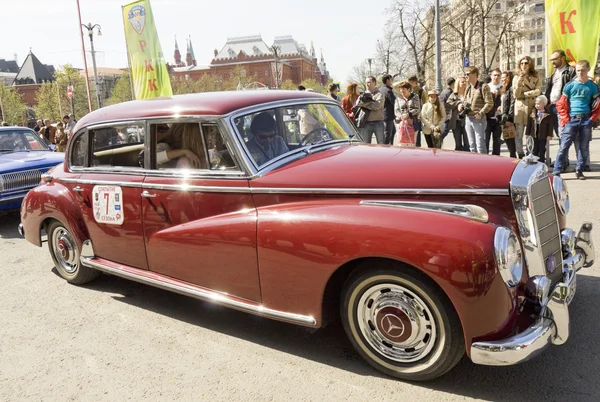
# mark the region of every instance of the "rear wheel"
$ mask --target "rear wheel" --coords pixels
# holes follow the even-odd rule
[[[58,221],[54,221],[47,227],[49,250],[56,268],[60,275],[70,283],[78,285],[88,283],[100,275],[99,271],[80,265],[80,253],[75,241],[68,227]]]
[[[358,353],[372,366],[387,374],[404,380],[425,381],[441,376],[455,366],[464,354],[465,348],[460,321],[446,296],[426,277],[392,264],[388,267],[379,269],[362,269],[346,281],[342,295],[342,318],[345,330]]]

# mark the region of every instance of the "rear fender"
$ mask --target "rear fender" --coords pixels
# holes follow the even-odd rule
[[[291,203],[258,208],[258,253],[263,305],[281,310],[314,316],[320,326],[322,319],[322,303],[325,287],[336,270],[355,260],[374,257],[394,260],[419,270],[433,280],[446,294],[460,318],[467,343],[474,337],[492,334],[505,327],[515,318],[515,299],[498,274],[495,264],[493,242],[496,226],[459,216],[419,210],[366,205],[359,205],[360,200],[339,200],[329,201]]]
[[[64,185],[54,179],[49,183],[40,185],[29,191],[23,201],[21,208],[21,222],[23,226],[26,240],[40,248],[42,244],[41,237],[41,231],[48,220],[55,219],[68,226],[77,244],[81,249],[82,242],[89,238],[89,235],[79,208],[75,201],[74,196]]]

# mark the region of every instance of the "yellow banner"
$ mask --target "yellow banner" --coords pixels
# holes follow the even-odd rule
[[[145,99],[163,96],[172,96],[172,89],[165,59],[161,49],[149,0],[139,0],[122,7],[126,40],[135,99]]]
[[[591,74],[593,74],[597,59],[598,47],[600,35],[600,0],[546,0],[545,4],[548,34],[548,55],[550,56],[553,51],[561,49],[565,51],[570,64],[574,65],[578,60],[589,60],[591,68]],[[553,69],[550,64],[549,70]]]

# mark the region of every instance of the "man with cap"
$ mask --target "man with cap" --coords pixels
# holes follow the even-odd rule
[[[258,166],[262,166],[272,159],[289,151],[288,147],[281,136],[277,135],[275,121],[269,112],[262,112],[254,116],[251,124],[250,129],[254,137],[246,143],[247,149]]]

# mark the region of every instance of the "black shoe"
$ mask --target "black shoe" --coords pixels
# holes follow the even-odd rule
[[[576,172],[576,178],[580,180],[586,180],[586,178],[583,174],[582,172]]]
[[[591,172],[590,166],[588,165],[586,165],[583,170],[583,171],[587,172]]]

